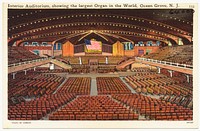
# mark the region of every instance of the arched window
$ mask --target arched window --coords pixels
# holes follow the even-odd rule
[[[34,46],[38,46],[38,42],[32,42],[33,47]]]
[[[58,43],[58,50],[61,50],[61,43]]]
[[[54,48],[52,49],[56,50],[57,49],[56,46],[58,44],[54,44]]]
[[[156,45],[159,46],[160,46],[160,41],[156,41]]]
[[[42,42],[43,47],[44,46],[47,46],[47,42]]]
[[[33,52],[37,55],[39,55],[39,50],[33,50]]]
[[[30,43],[27,42],[24,42],[23,45],[26,46]]]

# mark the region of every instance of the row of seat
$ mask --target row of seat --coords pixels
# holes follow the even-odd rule
[[[164,96],[161,96],[160,99],[168,102],[175,103],[175,104],[190,108],[192,109],[193,107],[193,101],[192,103],[193,98],[190,96],[186,97],[182,96],[175,96],[168,95]]]
[[[182,106],[178,106],[177,104],[173,104],[169,102],[164,101],[159,99],[152,98],[148,96],[146,96],[139,94],[127,94],[125,95],[112,95],[113,98],[128,106],[129,106],[135,110],[141,115],[145,116],[146,119],[155,120],[192,120],[193,118],[193,110],[189,109],[191,108],[186,108]]]
[[[36,69],[37,72],[44,73],[66,73],[75,74],[86,73],[90,73],[90,66],[88,65],[71,65],[72,67],[72,69],[68,70],[70,69],[58,69],[50,70],[49,68],[45,67],[40,67]],[[115,72],[115,66],[111,66],[99,65],[97,69],[97,72],[100,73],[106,73]]]
[[[142,75],[138,76],[138,75],[131,76],[127,76],[126,79],[129,80],[134,81],[138,81],[149,80],[161,78],[167,78],[167,76],[160,74],[151,74],[149,75]]]
[[[47,67],[37,67],[36,70],[36,72],[41,73],[65,73],[70,72],[66,69],[55,69],[51,70]]]
[[[46,95],[36,99],[30,101],[22,102],[19,104],[13,105],[9,105],[8,108],[8,119],[11,120],[37,120],[41,119],[47,115],[48,114],[56,110],[68,102],[74,99],[75,97],[75,95],[74,94],[58,93],[60,94],[52,94]]]
[[[40,56],[36,55],[33,53],[27,50],[22,47],[12,46],[13,47],[9,46],[8,47],[8,64],[11,64],[20,62],[27,61],[40,58]]]
[[[160,74],[152,74],[154,75],[136,76],[137,75],[130,76],[126,76],[124,79],[136,92],[141,93],[141,92],[146,94],[147,93],[159,95],[159,94],[164,95],[168,94],[169,95],[175,95],[179,96],[181,95],[185,96],[192,95],[192,90],[184,86],[180,86],[180,84],[185,83],[185,81],[177,77],[170,78]]]
[[[96,78],[97,82],[97,86],[98,94],[113,94],[117,93],[122,94],[131,93],[131,92],[127,87],[125,84],[125,83],[122,82],[119,77],[98,77]]]
[[[88,95],[90,94],[91,84],[91,78],[89,77],[69,77],[63,85],[59,88],[57,92],[59,93],[61,92],[70,93],[74,93],[78,95]]]
[[[99,64],[105,64],[106,62],[106,56],[81,56],[82,65],[83,64],[90,64],[87,62],[91,59],[98,59]],[[108,59],[108,63],[111,64],[117,64],[120,60],[124,58],[125,57],[117,56],[108,56],[107,59]],[[79,64],[80,61],[79,60],[80,57],[79,57],[73,56],[75,57],[63,57],[61,58],[67,60],[72,64]]]
[[[141,67],[135,67],[131,69],[132,71],[133,72],[137,72],[135,73],[142,72],[153,72],[149,69],[151,68]]]
[[[31,73],[31,75],[27,74],[25,77],[25,75],[22,77],[16,77],[16,79],[15,80],[9,79],[8,94],[8,98],[11,99],[14,97],[21,97],[19,96],[28,97],[36,97],[41,96],[45,94],[52,94],[64,80],[64,78],[56,75],[50,74],[45,74]]]
[[[123,104],[120,104],[114,101],[108,96],[79,96],[73,101],[67,104],[63,107],[57,111],[51,114],[50,113],[49,120],[138,120],[139,115],[134,112],[135,111],[130,110],[123,106]]]
[[[103,66],[99,65],[98,68],[98,73],[106,73],[115,72],[116,70],[115,71],[115,66]]]
[[[159,50],[155,53],[152,53],[143,57],[148,58],[158,60],[166,61],[176,63],[184,64],[193,65],[193,45],[184,45],[182,46],[165,47],[164,47]]]

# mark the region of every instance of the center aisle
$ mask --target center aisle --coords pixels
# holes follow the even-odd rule
[[[57,94],[55,93],[64,85],[68,78],[65,78],[65,79],[58,87],[53,93],[53,94]]]
[[[130,89],[132,93],[136,93],[133,88],[128,85],[124,80],[123,77],[118,77],[122,80],[120,81],[124,81],[122,82],[125,83],[126,86]]]
[[[91,89],[90,96],[94,96],[98,95],[97,86],[96,82],[96,78],[92,78],[91,83]]]

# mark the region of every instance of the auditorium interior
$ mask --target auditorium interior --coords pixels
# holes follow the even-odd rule
[[[7,59],[8,76],[7,92],[8,96],[7,120],[37,120],[60,121],[80,120],[103,121],[114,121],[118,120],[125,121],[193,121],[193,10],[189,9],[176,9],[172,10],[168,9],[8,9]]]

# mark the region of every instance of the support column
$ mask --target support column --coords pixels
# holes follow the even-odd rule
[[[26,76],[27,73],[27,70],[24,70]]]
[[[185,75],[187,79],[187,82],[190,83],[190,79],[189,75]]]
[[[79,64],[82,65],[82,60],[80,56],[79,59]]]
[[[15,77],[16,73],[12,73],[13,79],[15,79]]]
[[[50,56],[54,56],[54,44],[56,43],[52,43],[52,51],[51,49],[52,53],[51,52],[52,55]]]
[[[131,69],[131,65],[129,65],[125,68],[127,69],[128,68],[127,72],[128,71],[132,70]]]
[[[168,42],[168,46],[172,46],[172,44],[169,40]]]
[[[106,57],[106,59],[105,63],[108,64],[108,57]]]
[[[170,77],[173,77],[173,71],[172,70],[168,70],[169,74],[170,72]]]
[[[182,38],[178,38],[178,45],[183,45],[183,43]]]
[[[162,68],[158,67],[157,67],[159,75],[161,73],[160,70]]]
[[[55,65],[51,63],[50,65],[49,63],[49,66],[50,70],[54,70],[55,69]]]

